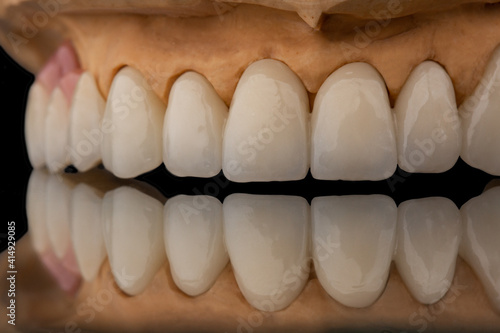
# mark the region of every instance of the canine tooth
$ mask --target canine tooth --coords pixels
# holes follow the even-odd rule
[[[365,63],[352,63],[342,67],[330,75],[320,88],[316,97],[312,114],[311,172],[314,178],[332,180],[379,180],[389,178],[397,168],[397,158],[394,125],[385,83],[379,73],[371,66]]]
[[[105,243],[111,269],[117,284],[124,292],[130,295],[136,295],[142,292],[147,286],[166,259],[163,243],[163,205],[157,200],[131,187],[124,186],[106,193],[103,199],[101,221],[102,219]]]
[[[106,252],[103,238],[101,230],[101,198],[92,187],[82,183],[76,186],[72,191],[70,207],[70,227],[75,255],[81,274],[85,280],[90,281],[96,277],[101,265],[106,257]]]
[[[69,245],[70,245],[69,208],[71,193],[71,188],[66,184],[64,180],[55,175],[50,175],[47,181],[46,198],[46,216],[47,230],[54,253],[59,259],[63,258]]]
[[[27,150],[30,161],[34,168],[41,168],[45,163],[45,148],[44,144],[45,138],[45,120],[50,96],[48,90],[39,82],[35,81],[35,83],[31,86],[28,98],[25,117],[25,137]]]
[[[460,254],[470,265],[481,280],[486,292],[496,309],[500,311],[500,248],[499,244],[500,226],[500,187],[495,187],[485,192],[478,197],[472,199],[463,205],[460,211],[462,216],[463,228],[464,233],[460,247]]]
[[[307,92],[299,78],[283,63],[275,60],[265,59],[256,62],[250,65],[243,74],[238,84],[231,103],[230,110],[223,141],[223,172],[228,179],[236,182],[297,180],[305,177],[308,171],[309,121],[309,105]]]
[[[101,121],[105,106],[105,102],[99,92],[94,79],[90,73],[84,72],[80,77],[74,93],[70,110],[69,131],[69,138],[70,160],[72,165],[76,167],[79,171],[86,171],[97,165],[101,159],[101,146],[102,138]]]
[[[105,167],[118,177],[125,178],[132,178],[158,167],[162,162],[162,126],[164,118],[165,106],[161,100],[157,97],[140,72],[132,67],[125,67],[118,72],[112,83],[107,102],[102,125],[103,137],[101,150],[103,163]]]
[[[486,69],[483,77],[476,88],[473,94],[464,101],[459,108],[459,112],[462,119],[463,141],[461,155],[462,159],[470,165],[494,175],[500,175],[500,132],[497,128],[497,124],[500,123],[500,112],[497,111],[500,104],[500,95],[499,91],[500,85],[500,46],[494,52]]]
[[[50,246],[50,242],[46,224],[46,202],[47,184],[49,176],[45,169],[34,169],[29,180],[26,197],[26,211],[28,223],[30,231],[30,236],[35,250],[42,255]]]
[[[388,278],[390,265],[394,249],[397,215],[397,209],[393,200],[387,196],[379,195],[340,196],[318,197],[313,199],[311,207],[312,215],[312,250],[316,273],[321,284],[330,296],[344,305],[352,307],[365,307],[373,304],[382,293]]]
[[[445,70],[439,65],[431,61],[426,61],[417,66],[411,74],[402,89],[394,108],[396,118],[398,157],[399,167],[408,172],[415,172],[438,173],[449,170],[457,162],[461,149],[462,139],[460,121],[456,104],[454,90],[451,80]]]
[[[164,211],[164,242],[174,282],[185,293],[192,296],[197,296],[207,291],[213,284],[228,261],[228,255],[224,245],[222,223],[222,203],[213,197],[207,196],[191,196],[179,195],[167,201]]]
[[[410,292],[420,303],[429,304],[435,303],[443,297],[451,285],[454,276],[455,264],[461,237],[461,220],[459,211],[453,202],[448,199],[439,197],[428,198],[405,201],[398,208],[397,248],[395,255],[395,261],[399,272]]]
[[[194,72],[187,72],[177,79],[171,89],[163,129],[163,158],[165,165],[170,172],[178,176],[211,177],[217,175],[222,167],[222,141],[223,129],[227,116],[228,108],[217,94],[212,86],[204,76]]]
[[[68,103],[64,94],[60,87],[56,87],[52,93],[50,99],[47,109],[44,132],[45,138],[44,142],[45,148],[45,161],[48,168],[51,172],[58,172],[64,169],[69,163],[69,158],[67,150],[69,123],[69,108]]]
[[[230,259],[238,285],[243,295],[251,305],[260,310],[267,311],[276,311],[286,308],[301,292],[307,280],[309,273],[309,206],[305,199],[299,197],[237,194],[227,196],[223,204],[225,240]]]

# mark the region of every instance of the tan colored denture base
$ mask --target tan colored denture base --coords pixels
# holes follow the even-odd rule
[[[314,95],[329,74],[346,63],[358,61],[368,62],[377,68],[385,79],[393,103],[406,79],[413,68],[425,60],[433,60],[443,65],[453,80],[458,104],[471,93],[481,78],[486,64],[493,50],[500,42],[500,6],[492,5],[474,4],[462,6],[446,12],[416,14],[398,19],[362,21],[346,16],[338,15],[327,16],[320,31],[310,28],[296,13],[255,6],[240,5],[226,15],[201,18],[169,18],[162,16],[148,16],[121,14],[109,15],[69,15],[61,17],[69,28],[67,34],[76,47],[83,68],[90,70],[97,79],[103,95],[107,96],[113,77],[120,68],[126,65],[134,66],[142,72],[159,96],[166,102],[170,88],[177,77],[185,71],[193,70],[205,75],[225,102],[229,104],[239,78],[247,66],[258,59],[271,58],[283,61],[300,77],[308,91]],[[398,6],[386,10],[399,11]]]

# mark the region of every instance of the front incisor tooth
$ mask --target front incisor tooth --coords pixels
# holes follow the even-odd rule
[[[339,302],[347,306],[360,308],[373,304],[383,292],[388,278],[390,265],[394,249],[397,214],[397,209],[393,200],[386,196],[380,195],[360,196],[344,196],[318,197],[313,199],[311,207],[312,219],[312,252],[316,273],[320,283],[329,295]]]
[[[279,181],[303,179],[307,173],[309,165],[308,160],[309,152],[309,105],[307,92],[299,78],[284,63],[274,60],[266,59],[255,62],[247,68],[237,85],[231,104],[223,141],[223,172],[228,179],[237,182],[262,181]]]
[[[365,63],[351,63],[340,68],[328,77],[319,90],[315,100],[311,122],[311,172],[314,178],[330,180],[382,180],[390,177],[396,169],[397,159],[394,124],[386,88],[383,78],[373,67]]]
[[[165,105],[155,94],[139,71],[130,67],[125,67],[118,72],[113,81],[108,97],[102,125],[103,137],[101,152],[104,166],[116,176],[122,178],[132,178],[158,167],[162,162],[162,127],[164,119]]]
[[[222,143],[223,127],[227,118],[228,108],[217,94],[211,84],[200,74],[193,72],[187,72],[177,79],[171,89],[163,129],[163,158],[166,168],[173,174],[178,176],[209,177],[215,176],[220,172],[222,165]]]
[[[456,260],[461,237],[461,222],[459,210],[451,200],[440,197],[427,198],[405,201],[398,208],[397,246],[395,260],[399,272],[410,292],[420,303],[429,304],[435,303],[443,297],[450,287],[453,280]]]
[[[49,170],[54,173],[63,170],[69,163],[69,157],[67,149],[69,125],[69,107],[68,102],[61,88],[57,86],[52,93],[50,99],[47,109],[47,115],[45,121],[45,127],[44,131],[45,139],[44,143],[45,147],[45,162]]]
[[[31,163],[34,168],[41,168],[45,163],[45,122],[50,95],[46,88],[39,82],[35,81],[30,90],[27,103],[25,118],[25,137],[28,155]]]
[[[239,288],[246,299],[253,307],[263,311],[276,311],[286,308],[301,292],[309,276],[309,204],[301,197],[234,194],[227,197],[223,204],[225,240],[230,259]]]

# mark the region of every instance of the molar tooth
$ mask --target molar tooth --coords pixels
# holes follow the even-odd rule
[[[25,137],[27,150],[30,161],[34,168],[41,168],[45,163],[45,121],[47,114],[47,109],[49,102],[49,92],[42,84],[35,80],[35,83],[31,86],[28,98],[25,117]]]
[[[494,175],[500,175],[500,132],[497,127],[500,122],[500,112],[497,111],[500,104],[500,47],[498,47],[493,54],[482,78],[475,90],[473,94],[469,97],[460,105],[459,112],[462,119],[463,141],[461,155],[462,159],[470,165]]]
[[[311,172],[314,178],[332,180],[381,180],[390,177],[396,169],[397,163],[397,158],[394,125],[385,83],[379,73],[371,66],[365,63],[352,63],[342,67],[330,75],[325,81],[319,90],[315,100],[311,123],[312,127],[311,144]]]
[[[460,210],[462,218],[463,228],[463,236],[459,251],[461,256],[468,262],[480,279],[487,294],[496,309],[500,312],[500,248],[499,244],[500,226],[500,187],[495,187],[485,192],[479,196],[470,200],[462,206]]]
[[[330,296],[344,305],[354,307],[365,307],[373,304],[382,293],[385,287],[394,250],[397,213],[396,205],[391,198],[382,195],[354,196],[342,196],[318,197],[313,199],[311,207],[312,215],[312,250],[316,273],[321,284]]]
[[[308,171],[309,111],[308,95],[300,79],[283,63],[275,60],[265,59],[254,63],[247,68],[239,81],[231,103],[229,115],[223,141],[223,172],[228,179],[236,182],[297,180],[305,177]]]
[[[225,241],[238,286],[249,303],[257,309],[265,311],[277,311],[285,308],[299,295],[307,280],[309,273],[309,206],[305,199],[299,197],[237,194],[227,196],[223,204]]]
[[[162,162],[162,126],[164,118],[165,106],[161,100],[157,97],[140,72],[132,67],[125,67],[118,72],[113,81],[109,94],[102,124],[103,138],[101,150],[103,163],[105,167],[119,177],[124,178],[132,178],[158,167]]]
[[[453,202],[448,199],[439,197],[428,198],[405,201],[398,208],[397,248],[395,255],[395,261],[399,272],[410,292],[420,303],[429,304],[435,303],[443,297],[451,285],[454,275],[455,265],[461,237],[461,221],[458,209]]]
[[[397,135],[398,161],[401,168],[408,172],[418,172],[437,173],[449,170],[457,162],[461,149],[462,139],[460,121],[455,100],[454,90],[451,80],[445,70],[439,65],[431,61],[426,61],[417,66],[411,74],[403,87],[395,105],[395,113],[397,125]]]
[[[220,172],[222,165],[222,141],[223,127],[226,121],[228,108],[217,94],[206,78],[196,72],[187,72],[177,79],[171,90],[163,128],[163,157],[165,165],[170,172],[178,176],[211,177],[216,175]]]
[[[208,196],[191,196],[179,195],[167,201],[164,211],[164,234],[165,247],[170,264],[173,279],[177,286],[188,295],[197,296],[207,291],[213,284],[228,261],[228,255],[224,245],[222,223],[222,204],[215,198]]]
[[[80,77],[75,90],[70,110],[69,131],[70,162],[80,171],[84,172],[99,164],[101,157],[101,147],[102,137],[101,122],[105,107],[105,102],[99,92],[94,79],[89,72],[84,72]]]
[[[131,187],[124,186],[106,193],[103,199],[101,221],[102,219],[105,243],[111,269],[117,284],[124,292],[130,295],[136,295],[142,292],[147,286],[166,259],[163,243],[163,225],[162,221],[163,207],[159,201]]]
[[[69,107],[65,95],[60,87],[56,87],[52,93],[50,99],[47,109],[44,132],[45,138],[44,142],[45,148],[45,162],[49,170],[54,173],[63,170],[69,163],[69,156],[67,150],[69,123]]]

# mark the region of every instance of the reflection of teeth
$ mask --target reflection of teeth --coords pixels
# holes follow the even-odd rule
[[[47,108],[49,101],[49,94],[46,88],[39,82],[35,82],[30,89],[27,104],[25,116],[25,137],[27,149],[30,161],[34,168],[41,168],[45,163],[45,148],[44,144],[45,138],[45,121],[47,114]]]
[[[409,172],[420,172],[437,173],[446,171],[453,167],[459,156],[461,145],[461,130],[452,82],[445,70],[434,62],[426,61],[416,67],[403,87],[395,105],[395,114],[397,121],[398,162],[402,169]]]
[[[500,248],[499,244],[500,226],[500,187],[496,187],[487,191],[478,197],[472,199],[462,206],[461,211],[464,233],[460,247],[460,254],[472,267],[481,281],[491,301],[495,306],[497,310],[500,310]]]
[[[198,196],[194,197],[179,195],[167,201],[164,211],[164,219],[165,247],[170,264],[172,276],[177,286],[188,295],[195,296],[206,292],[213,284],[228,261],[228,256],[224,246],[222,224],[222,205],[217,199],[207,196]]]
[[[171,89],[163,130],[164,164],[170,172],[178,176],[212,177],[220,173],[222,161],[222,139],[223,127],[227,117],[227,107],[217,94],[211,84],[202,76],[194,72],[187,72],[176,81]]]
[[[240,194],[233,194],[226,198],[223,205],[224,215],[224,229],[227,248],[236,279],[241,291],[249,303],[259,310],[268,311],[276,311],[287,307],[301,292],[307,280],[309,273],[309,256],[308,249],[309,227],[309,206],[305,199],[299,197],[281,196],[260,196]]]
[[[42,254],[49,248],[50,244],[49,236],[47,232],[46,221],[46,209],[48,208],[45,200],[40,200],[40,198],[45,198],[47,193],[46,190],[49,177],[45,169],[39,170],[35,169],[31,175],[26,194],[26,212],[29,223],[29,228],[32,230],[31,235],[32,242],[35,249],[38,253]]]
[[[461,234],[461,223],[459,211],[453,202],[445,198],[429,198],[405,201],[398,208],[398,227],[397,236],[398,242],[395,257],[395,262],[402,277],[413,296],[420,302],[426,304],[431,304],[441,299],[450,287],[452,282]]]
[[[45,121],[45,130],[44,128],[45,139],[44,143],[45,147],[45,159],[47,166],[51,172],[58,172],[63,169],[69,163],[69,158],[66,147],[68,142],[69,112],[69,107],[65,96],[61,88],[56,87],[52,93],[50,99],[47,109],[47,115]]]
[[[102,158],[104,166],[118,177],[125,178],[131,178],[154,169],[162,163],[162,135],[161,131],[164,118],[165,106],[148,85],[144,78],[137,70],[130,67],[124,67],[114,78],[109,94],[103,120],[106,130],[103,126]]]
[[[380,195],[366,196],[320,197],[313,199],[311,207],[312,217],[312,226],[313,258],[318,279],[327,292],[335,299],[345,305],[353,307],[365,307],[374,303],[384,290],[394,249],[397,214],[397,207],[391,198]]]
[[[352,63],[340,68],[328,77],[319,90],[315,100],[311,123],[312,127],[311,146],[311,174],[318,179],[339,180],[381,180],[390,177],[396,169],[396,145],[393,120],[385,83],[379,73],[370,65],[363,63]]]
[[[55,177],[50,177],[47,182],[46,194],[45,198],[46,202],[46,218],[47,228],[52,247],[56,256],[61,259],[62,259],[70,243],[69,208],[71,193],[71,189],[62,179]]]
[[[300,79],[284,64],[275,60],[266,59],[254,63],[247,68],[239,81],[232,100],[227,124],[224,135],[223,148],[223,167],[224,173],[228,179],[239,182],[285,180],[296,180],[304,178],[307,174],[309,163],[308,147],[309,109],[308,95]]]
[[[165,260],[165,252],[163,244],[163,228],[162,223],[163,206],[159,201],[130,187],[121,187],[106,194],[103,200],[101,217],[103,225],[105,243],[112,272],[119,287],[129,295],[137,295],[145,289]]]

